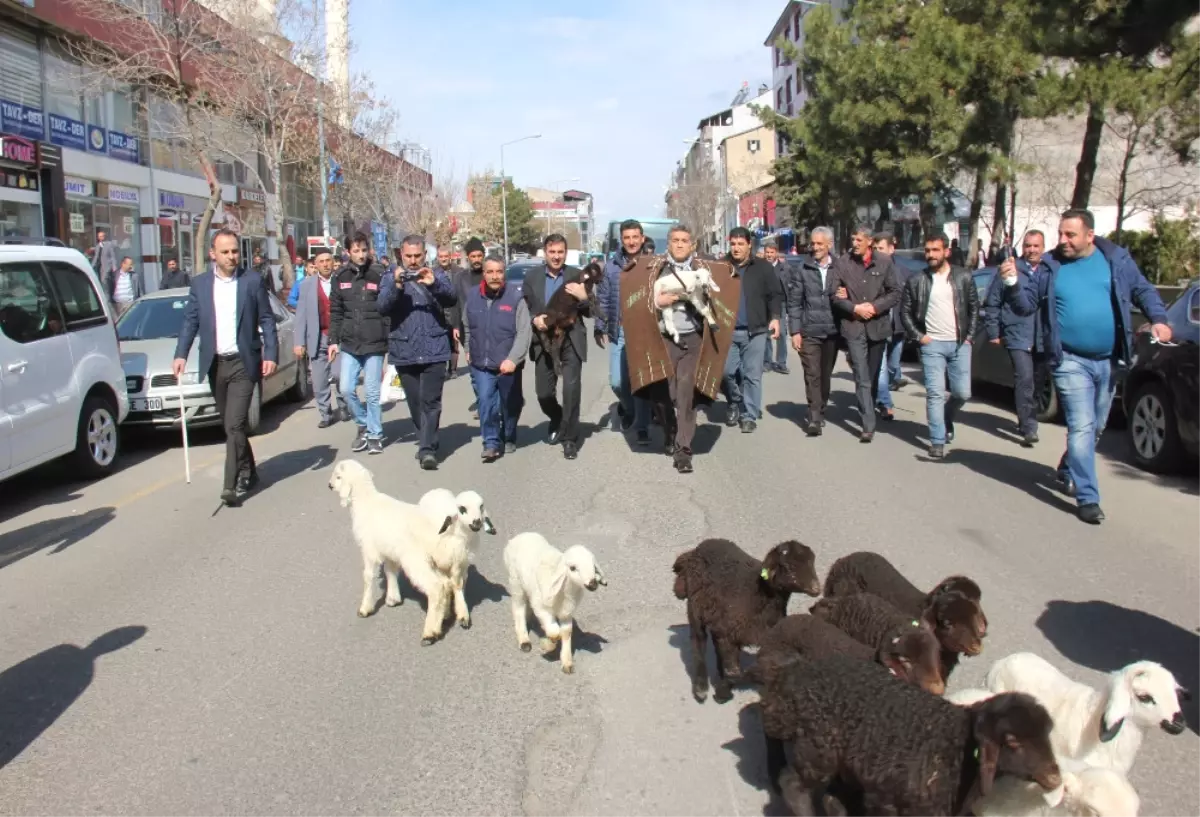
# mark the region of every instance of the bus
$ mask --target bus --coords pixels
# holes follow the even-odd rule
[[[642,226],[645,237],[653,240],[656,254],[660,254],[666,251],[668,232],[671,227],[679,223],[677,219],[649,218],[636,218]],[[605,243],[604,253],[609,256],[621,248],[620,226],[623,221],[611,221],[608,225],[607,237]]]

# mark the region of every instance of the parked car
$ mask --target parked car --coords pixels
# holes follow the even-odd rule
[[[509,265],[506,270],[506,282],[512,283],[523,282],[527,274],[530,270],[540,268],[545,264],[541,259],[531,259],[529,260],[518,261]]]
[[[117,328],[122,344],[121,361],[131,409],[125,423],[130,427],[178,429],[180,422],[180,394],[181,388],[189,428],[221,424],[220,416],[208,383],[207,374],[198,371],[198,343],[193,344],[181,385],[172,372],[176,345],[189,297],[189,289],[179,288],[150,293],[136,301],[119,321]],[[311,394],[307,360],[299,361],[293,353],[294,315],[272,294],[267,293],[276,322],[279,348],[279,365],[276,372],[255,387],[248,416],[248,432],[254,435],[260,424],[262,406],[282,396],[297,402],[307,401]]]
[[[1123,399],[1127,421],[1127,430],[1135,463],[1145,470],[1163,473],[1179,470],[1188,459],[1196,460],[1198,452],[1198,418],[1200,414],[1200,297],[1200,282],[1194,282],[1168,306],[1168,322],[1174,335],[1170,344],[1155,343],[1147,328],[1136,335],[1134,359],[1125,380]]]
[[[6,243],[0,244],[0,480],[69,454],[73,472],[89,478],[103,477],[114,469],[120,450],[119,425],[130,411],[111,308],[88,261],[80,251],[37,241]]]

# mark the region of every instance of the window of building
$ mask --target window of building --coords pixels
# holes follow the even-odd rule
[[[89,277],[82,271],[69,263],[50,261],[45,264],[65,314],[67,330],[75,331],[103,324],[107,321],[99,296]]]
[[[4,98],[15,103],[42,109],[41,61],[35,35],[0,23],[0,86],[3,90]]]
[[[792,101],[792,78],[788,77],[785,84],[785,100],[789,105]]]
[[[777,45],[774,49],[774,65],[778,66],[782,64],[782,58],[781,51]]]
[[[793,39],[798,42],[801,35],[801,13],[798,9],[794,14],[793,25],[794,32]]]
[[[44,55],[46,70],[46,112],[83,122],[84,118],[81,76],[81,68],[52,49],[47,49]]]

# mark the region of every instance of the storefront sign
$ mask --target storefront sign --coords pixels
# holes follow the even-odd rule
[[[11,170],[0,168],[0,187],[22,190],[37,191],[39,187],[38,175],[36,171]]]
[[[32,166],[37,166],[37,147],[35,142],[15,136],[1,136],[0,141],[0,158],[9,162]]]
[[[50,134],[50,143],[83,151],[87,149],[87,130],[85,124],[81,121],[53,114],[47,114]]]
[[[116,159],[133,163],[140,163],[140,141],[137,137],[116,131],[109,130],[107,134],[108,140],[108,155]]]
[[[175,210],[183,210],[186,206],[186,202],[183,195],[167,192],[160,191],[159,196],[159,207]]]
[[[90,197],[94,195],[94,187],[91,181],[74,177],[65,177],[65,182],[64,186],[66,194],[86,197]]]
[[[124,187],[118,185],[108,184],[108,197],[110,201],[132,204],[139,204],[139,191],[135,188]]]
[[[85,219],[83,213],[71,213],[69,216],[69,221],[70,231],[73,233],[85,233]]]
[[[134,229],[134,219],[131,217],[123,217],[123,221],[124,233],[127,235],[132,234]]]
[[[239,203],[243,204],[248,203],[252,203],[261,205],[265,207],[266,203],[265,195],[259,190],[254,190],[238,187],[239,197]]]
[[[44,138],[44,116],[42,110],[32,107],[0,98],[0,130],[30,139],[37,140]]]
[[[107,138],[105,129],[94,125],[87,125],[88,152],[107,153]]]
[[[371,229],[374,248],[377,259],[387,259],[387,227],[382,223],[371,221]]]

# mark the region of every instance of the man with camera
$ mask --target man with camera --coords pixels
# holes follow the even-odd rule
[[[441,269],[434,271],[425,264],[426,246],[423,236],[411,235],[404,239],[401,249],[402,265],[380,283],[377,303],[379,314],[390,321],[391,330],[387,340],[389,362],[397,368],[418,438],[417,458],[423,470],[436,470],[438,466],[437,453],[443,388],[451,354],[451,333],[445,310],[456,305],[457,297],[450,279]]]

